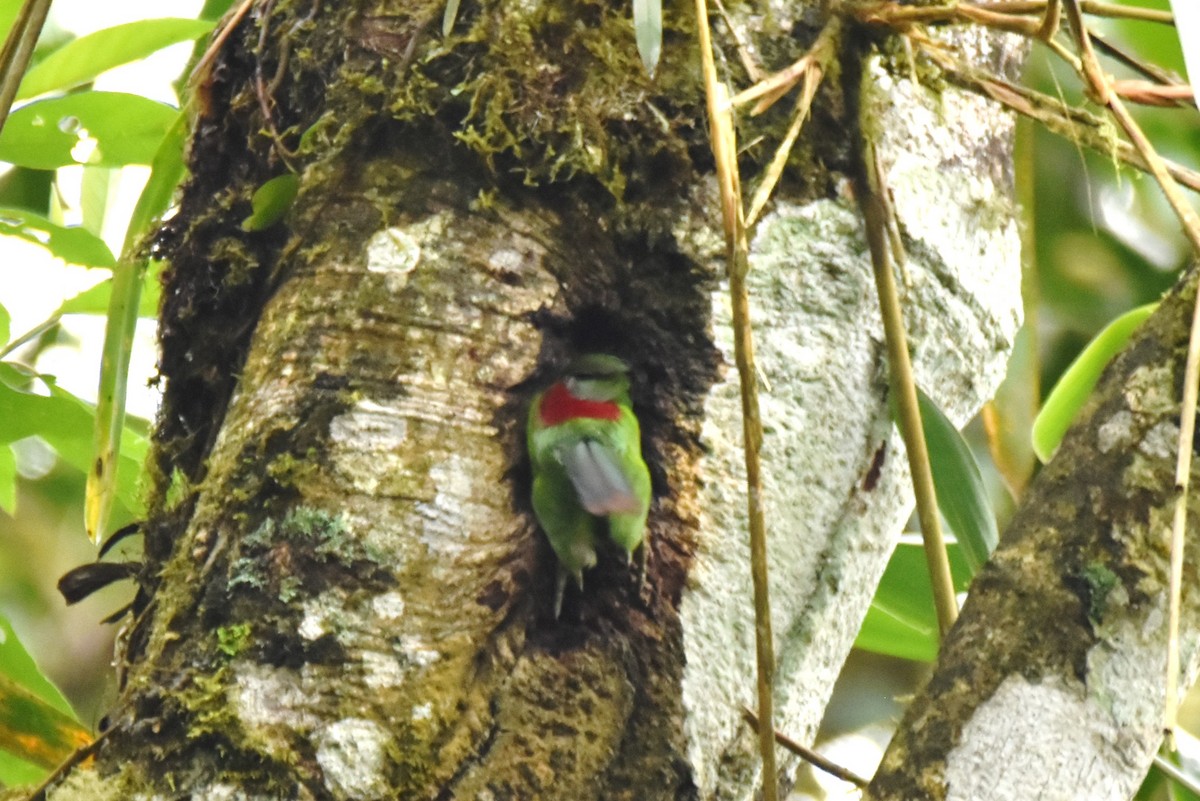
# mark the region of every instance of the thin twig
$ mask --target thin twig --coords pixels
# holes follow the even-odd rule
[[[1119,18],[1160,23],[1170,25],[1174,23],[1173,15],[1169,12],[1139,7],[1084,0],[1080,5],[1084,13],[1095,16]],[[1047,0],[996,0],[992,2],[975,3],[978,7],[1010,14],[1034,13],[1041,14],[1048,5]]]
[[[1194,303],[1185,368],[1175,479],[1176,498],[1170,544],[1168,643],[1164,728],[1170,741],[1173,737],[1178,715],[1179,652],[1179,635],[1183,555],[1188,493],[1198,392],[1200,388],[1200,295]],[[1098,102],[1105,105],[1145,160],[1180,222],[1196,254],[1200,256],[1200,219],[1167,171],[1160,157],[1112,87],[1110,79],[1102,72],[1077,0],[1064,0],[1071,29],[1079,47],[1084,77]]]
[[[746,217],[746,226],[751,229],[757,221],[781,176],[792,148],[808,115],[819,84],[836,53],[841,23],[840,18],[835,16],[830,19],[807,55],[808,66],[803,75],[803,86],[793,114],[793,119],[771,162],[764,171],[763,177],[753,196]]]
[[[944,636],[956,619],[958,611],[940,519],[903,321],[888,245],[888,225],[884,195],[887,191],[874,143],[862,141],[862,174],[855,191],[863,216],[880,306],[887,349],[891,391],[895,399],[898,422],[907,452],[939,625],[940,633]]]
[[[953,83],[997,102],[1013,111],[1038,122],[1051,132],[1143,171],[1151,172],[1148,162],[1132,145],[1111,135],[1105,122],[1085,110],[1076,108],[1054,97],[1017,85],[967,64],[914,32],[908,34],[923,51],[942,68],[946,77]],[[1180,165],[1160,158],[1168,174],[1181,184],[1200,193],[1200,174]]]
[[[25,801],[45,801],[47,789],[60,780],[73,768],[94,754],[109,736],[117,727],[113,727],[102,732],[91,742],[75,750],[39,785],[31,793]]]
[[[1110,57],[1130,68],[1140,73],[1149,79],[1164,86],[1170,86],[1183,85],[1174,75],[1162,68],[1139,58],[1116,45],[1094,31],[1089,31],[1091,40],[1096,47]]]
[[[0,130],[2,130],[34,51],[37,40],[43,27],[51,5],[51,0],[27,0],[21,8],[16,17],[0,52]]]
[[[731,112],[724,87],[718,80],[713,55],[706,0],[696,0],[698,31],[713,152],[721,195],[733,318],[735,357],[740,377],[752,578],[754,593],[758,709],[765,726],[760,729],[759,744],[763,775],[763,801],[778,801],[778,783],[773,732],[773,694],[775,661],[771,623],[761,469],[759,453],[763,436],[758,397],[757,382],[746,279],[749,251],[736,157],[736,144]]]
[[[1190,793],[1200,795],[1200,782],[1194,777],[1185,772],[1165,758],[1161,753],[1155,755],[1154,760],[1154,764],[1165,774],[1171,779],[1183,787],[1187,789]]]
[[[870,784],[868,780],[835,763],[813,750],[806,747],[776,729],[774,735],[775,741],[793,753],[820,770],[829,774],[840,780],[853,784],[861,789],[865,789]],[[757,716],[749,708],[743,707],[743,715],[749,724],[757,730],[759,725]]]

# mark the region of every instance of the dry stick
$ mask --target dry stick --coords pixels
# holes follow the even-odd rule
[[[958,611],[940,520],[909,353],[907,346],[902,314],[888,247],[888,224],[883,197],[887,191],[877,154],[872,144],[864,139],[862,157],[864,174],[856,193],[864,219],[882,317],[887,348],[891,390],[896,400],[898,422],[906,447],[940,631],[943,636],[955,622]]]
[[[37,40],[44,25],[52,0],[27,0],[20,10],[6,39],[0,52],[0,104],[0,130],[2,130],[22,80],[33,54]]]
[[[1200,296],[1194,306],[1186,360],[1175,478],[1176,499],[1170,545],[1170,582],[1167,666],[1164,729],[1171,749],[1178,710],[1179,654],[1179,635],[1183,554],[1188,492],[1198,392],[1200,388]],[[1160,157],[1111,87],[1098,62],[1077,0],[1065,0],[1068,19],[1080,50],[1084,77],[1095,93],[1098,101],[1107,107],[1145,160],[1179,219],[1195,253],[1200,256],[1200,220],[1168,173]]]
[[[696,0],[698,31],[713,152],[721,195],[733,317],[735,356],[739,372],[741,392],[752,576],[754,591],[758,708],[764,724],[760,729],[759,744],[763,774],[763,801],[778,801],[778,782],[774,744],[773,692],[775,663],[771,625],[762,484],[759,453],[762,439],[753,344],[745,279],[748,268],[748,246],[740,189],[733,124],[724,86],[717,79],[705,0]]]
[[[1084,13],[1104,17],[1113,17],[1173,25],[1173,15],[1166,11],[1084,0],[1080,5]],[[978,7],[999,12],[1015,14],[1030,13],[1041,13],[1048,5],[1047,0],[996,0],[992,2],[983,2],[974,4]]]
[[[848,769],[836,764],[820,754],[802,745],[776,729],[774,733],[775,741],[793,753],[817,768],[843,781],[853,784],[861,789],[865,789],[869,784],[869,780],[861,777]],[[743,715],[749,724],[757,729],[759,725],[757,716],[749,708],[743,707]]]
[[[1075,108],[1056,98],[1022,87],[967,65],[913,33],[908,33],[914,42],[945,71],[946,77],[959,86],[993,100],[1013,111],[1041,123],[1048,130],[1095,151],[1115,158],[1128,165],[1147,172],[1151,171],[1146,161],[1138,150],[1128,143],[1105,134],[1100,120],[1085,111]],[[1169,176],[1190,189],[1200,192],[1200,173],[1160,158]]]
[[[840,18],[835,16],[830,19],[807,55],[808,66],[803,75],[804,83],[796,105],[792,122],[787,131],[752,198],[746,221],[747,228],[752,227],[757,221],[781,176],[792,148],[808,115],[817,89],[823,76],[836,53],[841,24]]]

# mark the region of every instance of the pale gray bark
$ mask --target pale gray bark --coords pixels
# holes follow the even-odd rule
[[[1110,367],[1053,460],[1036,479],[991,561],[975,580],[961,618],[949,637],[928,686],[909,708],[868,795],[873,799],[967,799],[983,801],[1044,797],[1120,801],[1134,795],[1161,741],[1166,674],[1168,541],[1175,500],[1174,475],[1184,357],[1196,291],[1197,272],[1193,270]],[[1195,595],[1197,544],[1190,536],[1185,555],[1181,641],[1184,688],[1195,678],[1200,658],[1200,602]],[[1190,530],[1200,509],[1193,490],[1189,504]]]

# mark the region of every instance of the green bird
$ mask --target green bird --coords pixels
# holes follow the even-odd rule
[[[616,356],[587,353],[571,362],[562,378],[534,398],[529,411],[527,441],[533,470],[532,502],[536,516],[558,559],[554,606],[555,617],[559,617],[567,576],[573,577],[578,588],[583,589],[583,572],[596,564],[596,530],[602,518],[607,522],[608,537],[625,553],[626,561],[637,551],[640,583],[645,571],[644,535],[651,496],[651,478],[641,453],[640,427],[629,402],[629,366]]]

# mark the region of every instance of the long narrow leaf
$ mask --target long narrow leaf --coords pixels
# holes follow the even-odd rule
[[[168,206],[175,187],[183,176],[182,148],[187,128],[185,114],[179,113],[159,147],[153,162],[151,175],[134,209],[124,244],[122,257],[114,271],[104,343],[95,423],[94,456],[87,477],[85,500],[85,529],[93,543],[99,542],[112,507],[122,431],[124,427],[128,371],[146,263],[140,259],[139,242],[151,224]]]
[[[918,399],[939,509],[960,545],[972,575],[984,564],[999,540],[995,519],[979,467],[969,447],[957,429],[930,398],[918,386]]]
[[[68,90],[91,81],[103,72],[118,66],[140,60],[167,46],[196,39],[208,33],[213,28],[213,22],[206,20],[161,18],[136,21],[97,31],[70,42],[45,58],[25,75],[17,94],[17,99],[28,99],[48,92]]]
[[[1104,368],[1129,340],[1135,329],[1158,307],[1156,302],[1132,310],[1112,321],[1092,340],[1060,378],[1048,396],[1033,424],[1032,437],[1034,452],[1043,463],[1049,461],[1068,429],[1094,388]]]
[[[653,76],[660,57],[662,41],[662,0],[633,0],[633,17],[638,50],[648,74]]]

